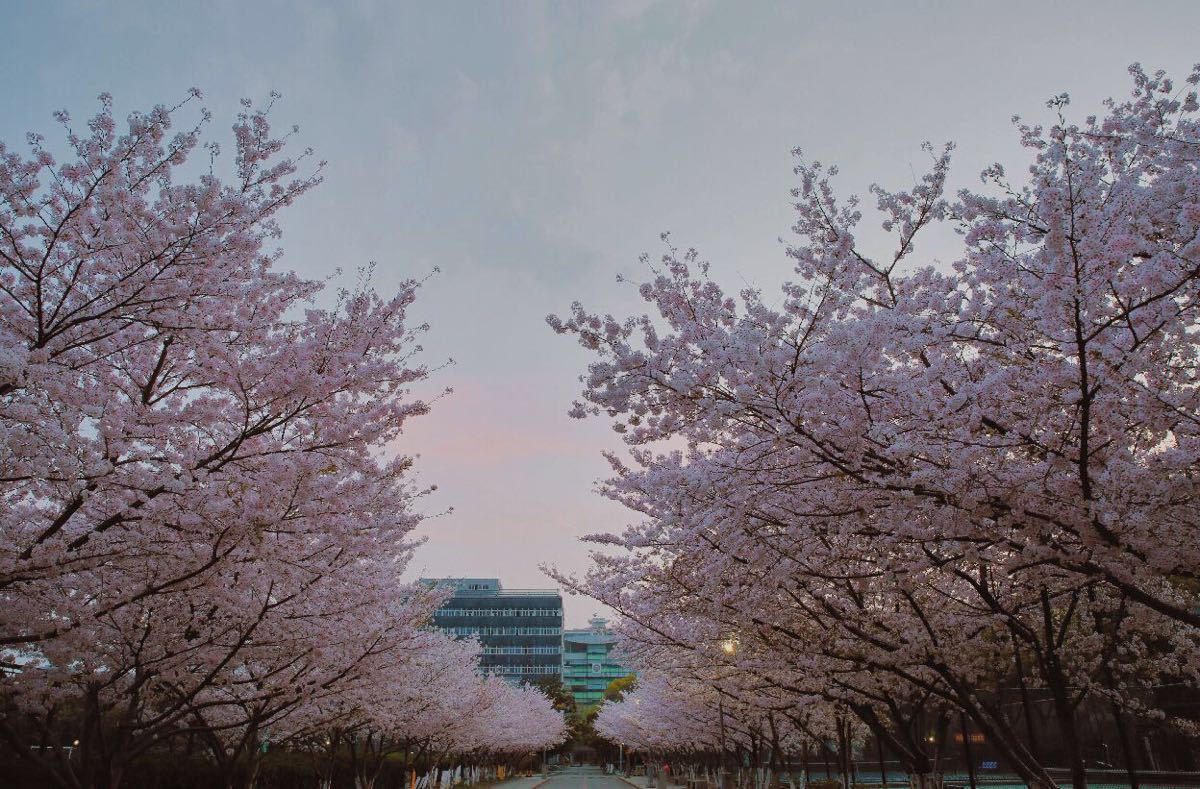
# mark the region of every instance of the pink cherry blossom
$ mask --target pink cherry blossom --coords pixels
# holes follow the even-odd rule
[[[1065,95],[1050,101],[1050,126],[1016,125],[1033,161],[1024,182],[1011,182],[998,164],[983,172],[985,191],[943,195],[953,147],[929,148],[930,171],[906,192],[872,187],[883,227],[896,242],[885,254],[864,249],[855,236],[864,214],[856,198],[839,199],[831,182],[837,170],[797,155],[792,275],[777,300],[750,289],[732,298],[711,277],[698,252],[670,247],[639,289],[650,313],[625,319],[593,313],[578,304],[549,323],[595,353],[574,416],[608,415],[629,448],[629,456],[610,455],[614,476],[602,490],[639,515],[624,533],[591,538],[621,551],[597,553],[587,578],[562,580],[625,613],[627,649],[642,649],[643,669],[666,670],[687,653],[704,665],[714,645],[735,632],[742,646],[735,668],[774,691],[853,715],[904,762],[916,786],[938,781],[918,721],[968,716],[1030,785],[1051,786],[1030,739],[1005,712],[994,689],[1005,682],[1037,683],[1049,692],[1076,786],[1086,785],[1075,717],[1083,699],[1104,699],[1133,714],[1164,717],[1184,730],[1194,724],[1147,707],[1147,689],[1159,676],[1194,685],[1200,681],[1196,596],[1200,551],[1195,489],[1200,403],[1194,377],[1200,284],[1198,66],[1183,92],[1134,65],[1132,98],[1108,102],[1106,117],[1073,123]],[[944,221],[962,233],[962,253],[948,269],[919,261],[925,229]]]
[[[234,168],[223,182],[218,148],[207,145],[208,172],[189,182],[175,177],[196,152],[210,117],[193,91],[181,104],[130,115],[119,132],[108,95],[82,132],[61,112],[69,151],[61,163],[36,134],[25,156],[0,143],[0,539],[0,645],[5,662],[3,740],[66,787],[117,787],[135,757],[174,736],[199,735],[230,782],[264,737],[365,725],[399,742],[419,738],[447,752],[529,750],[563,736],[550,702],[475,677],[471,646],[444,643],[425,632],[437,595],[398,581],[418,542],[416,501],[427,492],[409,474],[412,458],[392,454],[408,420],[429,410],[409,389],[429,374],[415,358],[423,329],[405,323],[420,282],[408,280],[390,297],[373,291],[367,269],[357,285],[320,305],[322,286],[279,269],[277,213],[321,182],[310,152],[286,156],[287,138],[273,135],[267,111],[247,103],[234,124]],[[511,715],[515,724],[502,732],[449,732],[447,723],[463,716],[458,690],[491,715]],[[183,132],[170,131],[190,111],[198,120]],[[67,759],[57,743],[80,742]],[[397,697],[368,698],[382,686]]]

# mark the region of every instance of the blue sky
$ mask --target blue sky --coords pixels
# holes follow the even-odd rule
[[[904,187],[923,169],[922,141],[957,141],[953,186],[977,184],[977,171],[997,159],[1019,172],[1024,163],[1009,117],[1045,118],[1044,99],[1068,90],[1080,115],[1098,111],[1101,98],[1128,92],[1127,66],[1135,60],[1181,77],[1199,57],[1200,3],[974,2],[937,3],[481,2],[23,2],[0,0],[6,42],[0,49],[0,137],[11,144],[33,129],[55,139],[51,112],[62,107],[85,117],[101,91],[112,92],[119,112],[177,101],[196,85],[214,114],[213,137],[226,137],[240,98],[282,93],[274,118],[302,126],[299,141],[327,160],[326,182],[283,216],[285,265],[313,278],[376,260],[380,288],[441,268],[420,295],[416,318],[432,323],[426,361],[456,360],[433,383],[458,390],[411,430],[406,451],[420,453],[422,477],[441,486],[435,507],[455,507],[453,514],[431,519],[413,573],[501,577],[511,586],[545,585],[538,563],[582,570],[587,559],[579,534],[621,527],[626,514],[592,493],[592,482],[606,473],[600,450],[617,444],[605,424],[573,422],[565,416],[587,357],[544,325],[544,317],[576,300],[620,312],[637,306],[633,288],[615,283],[616,273],[639,277],[638,253],[660,251],[659,232],[701,250],[719,280],[774,289],[789,273],[779,240],[790,232],[791,147],[841,167],[842,190],[864,193],[871,182]],[[953,260],[949,236],[917,252],[920,260]],[[568,622],[581,626],[595,606],[579,598],[567,602]]]

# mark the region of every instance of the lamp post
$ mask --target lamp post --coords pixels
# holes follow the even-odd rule
[[[718,705],[720,736],[720,744],[721,750],[718,777],[719,789],[729,789],[729,779],[726,762],[726,739],[723,708],[723,700],[719,687],[718,689]]]
[[[718,709],[721,746],[720,763],[718,778],[719,789],[731,789],[731,778],[728,766],[728,756],[725,721],[723,706],[723,693],[718,682],[716,688],[718,695]],[[720,643],[722,651],[731,658],[737,654],[739,642],[736,636],[729,636]]]

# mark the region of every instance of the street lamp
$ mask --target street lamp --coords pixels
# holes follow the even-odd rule
[[[729,789],[730,783],[730,777],[728,767],[728,755],[726,743],[726,731],[723,706],[723,693],[718,683],[716,687],[718,694],[718,708],[721,745],[720,766],[718,777],[719,789]],[[732,635],[720,641],[720,646],[725,655],[732,658],[738,651],[740,643],[736,635]]]

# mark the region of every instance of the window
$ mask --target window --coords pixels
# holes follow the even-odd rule
[[[562,628],[546,627],[481,627],[466,626],[462,627],[442,627],[442,631],[448,634],[459,636],[479,635],[484,636],[513,635],[546,635],[551,636],[560,634]],[[558,653],[555,647],[556,652],[548,653],[553,654]]]
[[[562,617],[562,609],[523,609],[501,608],[443,608],[437,610],[434,615],[440,617]]]
[[[558,673],[557,666],[549,665],[525,665],[523,666],[498,666],[488,667],[488,671],[495,674],[510,675],[537,674],[554,674]]]

